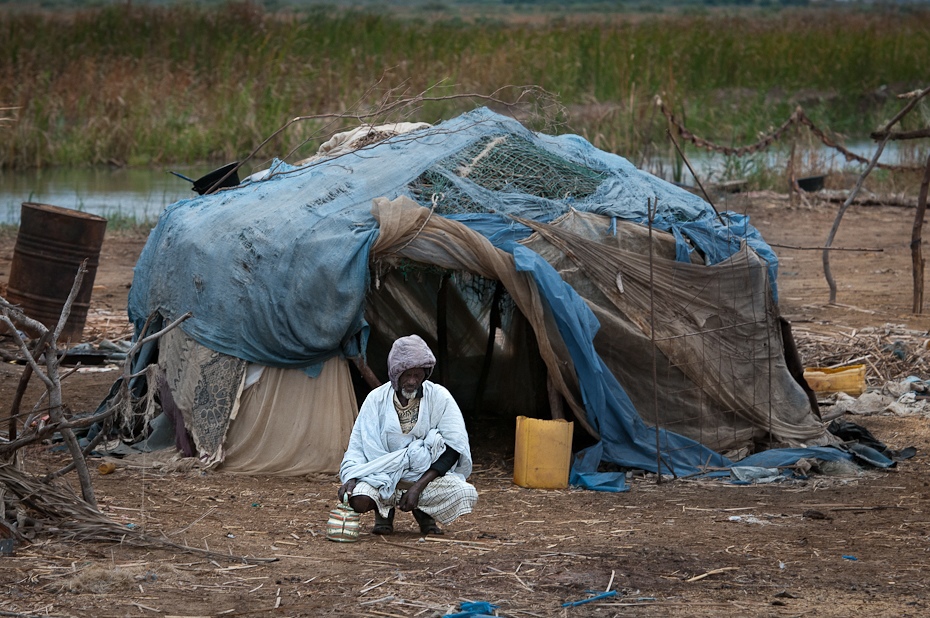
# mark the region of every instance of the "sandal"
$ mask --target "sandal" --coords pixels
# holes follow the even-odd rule
[[[372,530],[372,534],[379,535],[389,535],[393,533],[393,522],[395,514],[395,509],[391,508],[387,517],[386,518],[381,516],[377,508],[375,508],[375,524]]]
[[[420,509],[413,509],[413,515],[419,525],[420,532],[425,535],[441,535],[445,533],[438,527],[434,518]]]

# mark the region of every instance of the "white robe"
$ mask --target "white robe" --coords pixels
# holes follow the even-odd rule
[[[446,476],[457,477],[464,481],[473,470],[468,437],[460,409],[447,389],[429,381],[424,381],[417,424],[406,435],[402,432],[393,401],[394,391],[391,384],[387,383],[373,390],[364,401],[357,418],[340,469],[340,478],[343,483],[351,479],[362,481],[377,489],[383,500],[389,500],[394,494],[400,481],[415,482],[423,475],[442,453],[447,445],[459,452],[459,459]]]

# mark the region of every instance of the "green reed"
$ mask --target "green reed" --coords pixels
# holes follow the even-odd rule
[[[249,3],[215,7],[181,5],[157,8],[133,5],[52,13],[37,11],[0,12],[0,106],[20,106],[14,123],[0,126],[0,166],[13,168],[106,163],[143,165],[241,158],[293,116],[379,108],[386,101],[427,91],[437,96],[466,92],[489,93],[506,84],[535,84],[555,94],[565,107],[563,131],[579,132],[601,148],[628,155],[667,150],[666,124],[652,102],[659,94],[697,134],[727,144],[745,144],[784,120],[798,104],[820,125],[848,138],[864,137],[903,105],[893,95],[926,85],[926,67],[930,65],[930,10],[804,11],[715,15],[565,17],[532,22],[401,19],[390,15],[313,9],[298,13],[268,13]],[[282,155],[307,140],[296,156],[311,154],[325,131],[358,124],[352,120],[327,126],[323,122],[298,124],[263,149],[259,159]],[[412,120],[437,121],[473,107],[482,101],[438,101],[410,111]]]

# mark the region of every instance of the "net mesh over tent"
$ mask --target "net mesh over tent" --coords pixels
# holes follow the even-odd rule
[[[519,137],[508,135],[501,135],[481,139],[450,157],[438,162],[410,184],[411,193],[420,204],[429,207],[435,203],[436,212],[442,214],[482,213],[488,211],[487,202],[479,197],[473,199],[466,191],[469,182],[487,191],[528,195],[551,200],[581,199],[590,196],[606,178],[604,174],[570,161]],[[554,206],[551,215],[559,215],[563,208]]]
[[[181,325],[186,335],[207,349],[257,365],[286,369],[317,378],[330,358],[362,359],[384,381],[386,353],[395,337],[417,333],[431,345],[439,361],[433,378],[451,388],[472,426],[490,417],[546,416],[559,409],[604,446],[604,459],[617,465],[690,474],[704,465],[730,465],[720,453],[740,454],[771,446],[807,446],[831,443],[786,353],[777,308],[777,257],[742,214],[719,213],[698,197],[634,167],[624,158],[598,150],[580,136],[536,134],[512,119],[481,108],[432,127],[417,126],[407,133],[356,129],[353,149],[332,149],[296,167],[280,162],[237,187],[173,204],[162,215],[139,259],[130,296],[130,316],[140,328],[152,312],[170,320],[190,310],[195,316]],[[367,386],[354,374],[356,396],[363,397]]]

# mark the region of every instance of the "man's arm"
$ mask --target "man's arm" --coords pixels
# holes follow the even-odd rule
[[[429,468],[438,471],[438,476],[443,476],[454,467],[460,457],[460,453],[447,444],[445,450]]]

